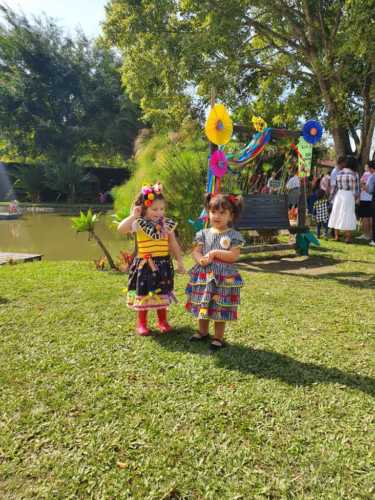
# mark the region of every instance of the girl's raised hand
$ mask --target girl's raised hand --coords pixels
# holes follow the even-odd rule
[[[132,216],[137,218],[141,216],[142,211],[142,207],[138,205],[135,205],[132,210]]]

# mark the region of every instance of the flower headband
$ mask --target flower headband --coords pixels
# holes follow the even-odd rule
[[[238,197],[235,195],[234,195],[231,194],[226,196],[227,199],[231,204],[236,205],[236,204],[238,201]],[[221,194],[222,193],[217,193],[212,196],[212,199],[216,197],[216,196]]]
[[[155,199],[155,195],[159,195],[163,193],[162,192],[163,188],[161,183],[157,182],[156,184],[152,186],[148,185],[144,185],[142,188],[142,193],[144,198],[144,202],[143,202],[146,207],[150,207]]]

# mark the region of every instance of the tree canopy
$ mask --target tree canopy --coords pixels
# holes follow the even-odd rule
[[[108,158],[120,155],[124,158],[131,154],[133,141],[139,128],[139,108],[131,102],[122,88],[120,71],[121,61],[115,52],[85,38],[83,34],[78,34],[74,39],[69,37],[49,18],[36,18],[30,20],[6,7],[0,6],[3,21],[0,25],[0,135],[5,141],[6,146],[21,157],[40,158],[62,162],[73,160],[88,154],[95,158]]]
[[[337,154],[347,154],[352,152],[350,137],[354,140],[357,156],[367,162],[375,124],[375,0],[234,0],[227,2],[219,0],[112,0],[108,3],[105,30],[107,39],[121,49],[124,57],[123,68],[123,80],[131,98],[138,100],[146,118],[159,126],[179,123],[186,112],[195,113],[197,105],[195,95],[198,95],[198,109],[209,102],[210,88],[215,86],[218,96],[241,118],[249,112],[261,114],[269,123],[278,126],[293,126],[299,118],[320,117],[333,135]]]

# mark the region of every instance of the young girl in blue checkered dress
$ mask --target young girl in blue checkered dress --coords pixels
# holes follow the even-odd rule
[[[243,285],[243,281],[239,273],[233,265],[240,255],[240,248],[244,242],[242,235],[231,227],[233,223],[239,216],[242,208],[242,197],[224,194],[206,195],[205,205],[209,218],[210,228],[199,231],[195,237],[193,254],[196,264],[189,272],[190,280],[186,289],[187,298],[186,309],[198,319],[199,331],[191,337],[190,341],[199,341],[209,339],[209,323],[211,319],[214,323],[214,336],[210,346],[210,350],[216,350],[225,346],[223,340],[226,321],[232,321],[237,319],[237,309],[240,302],[240,289]]]

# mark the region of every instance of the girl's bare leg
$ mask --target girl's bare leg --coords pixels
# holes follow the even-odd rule
[[[198,319],[198,328],[199,330],[192,335],[189,340],[193,342],[199,341],[206,340],[208,339],[209,327],[209,320],[202,319]]]
[[[363,234],[367,236],[367,237],[371,237],[372,229],[371,220],[372,219],[367,217],[362,219],[362,228]]]
[[[213,341],[217,340],[220,342],[222,342],[224,336],[225,330],[225,321],[215,321],[214,326],[214,332],[215,332],[214,336]]]
[[[337,241],[339,241],[339,230],[335,229],[334,232],[336,242]]]
[[[199,319],[199,332],[201,336],[204,336],[208,335],[209,331],[209,320],[201,319]]]

